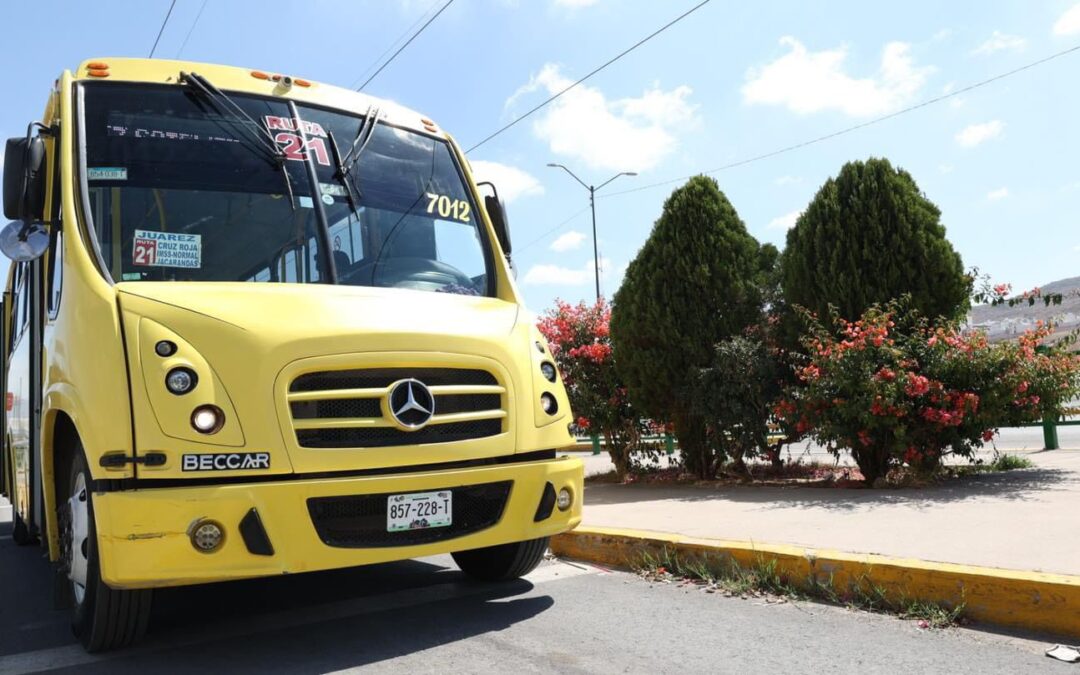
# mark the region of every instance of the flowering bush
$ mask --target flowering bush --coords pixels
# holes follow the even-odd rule
[[[869,484],[883,476],[894,466],[904,464],[921,469],[934,468],[947,453],[968,457],[992,437],[998,427],[1033,422],[1058,413],[1063,402],[1076,395],[1080,381],[1080,361],[1074,356],[1042,344],[1052,329],[1042,325],[1013,342],[990,344],[983,333],[961,334],[952,323],[930,323],[897,302],[883,308],[871,308],[857,322],[837,321],[838,331],[829,330],[813,319],[805,344],[809,358],[797,371],[800,381],[776,407],[774,412],[799,434],[809,436],[836,453],[849,450]]]
[[[546,338],[567,390],[572,409],[577,415],[576,424],[582,430],[602,436],[620,479],[625,476],[630,466],[630,456],[640,442],[644,424],[629,402],[626,389],[617,379],[609,330],[611,311],[607,302],[600,298],[593,306],[583,302],[573,305],[560,300],[541,317],[537,327]]]

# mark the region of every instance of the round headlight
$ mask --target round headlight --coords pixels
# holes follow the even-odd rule
[[[558,405],[555,397],[551,394],[546,392],[542,394],[540,399],[542,408],[545,413],[552,415],[556,414],[558,410]]]
[[[546,361],[541,363],[540,368],[544,377],[550,382],[555,383],[557,376],[557,371],[555,365]]]
[[[172,393],[178,395],[182,395],[191,391],[197,385],[197,375],[190,369],[181,367],[170,370],[166,377],[166,387]]]
[[[218,432],[222,427],[225,420],[224,415],[220,408],[212,405],[206,405],[196,408],[193,412],[191,418],[191,423],[194,429],[199,432],[205,434],[213,434]]]
[[[217,523],[211,520],[203,520],[194,524],[190,531],[190,537],[192,544],[197,551],[204,553],[212,553],[220,548],[224,540],[224,532],[221,526]]]

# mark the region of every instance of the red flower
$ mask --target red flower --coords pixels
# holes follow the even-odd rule
[[[579,417],[576,422],[577,426],[585,430],[589,429],[590,425],[590,420],[585,417]]]
[[[987,430],[982,433],[982,440],[987,443],[993,439],[995,434],[994,430]]]

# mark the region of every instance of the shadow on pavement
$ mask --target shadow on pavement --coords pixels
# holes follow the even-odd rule
[[[453,567],[449,556],[338,570],[156,590],[149,632],[142,644],[133,648],[92,657],[65,670],[84,672],[323,672],[364,665],[501,630],[548,610],[555,602],[550,596],[533,594],[534,585],[526,580],[489,584],[473,583]],[[10,538],[11,523],[0,523],[0,656],[59,649],[81,651],[70,631],[68,611],[52,609],[52,570],[39,546],[17,547]]]
[[[1080,476],[1075,472],[1061,469],[1035,468],[1030,469],[962,477],[931,486],[912,488],[851,488],[735,485],[713,486],[707,485],[587,484],[584,501],[587,506],[626,504],[665,500],[686,502],[723,501],[760,504],[764,508],[816,507],[830,509],[853,509],[865,506],[897,504],[932,507],[939,504],[986,498],[1016,501],[1039,499],[1039,492],[1064,488],[1071,483],[1080,493]]]

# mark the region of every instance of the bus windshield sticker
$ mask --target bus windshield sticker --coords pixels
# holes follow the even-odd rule
[[[120,167],[89,167],[87,170],[87,176],[88,180],[106,180],[123,181],[127,180],[127,169]]]
[[[197,269],[201,267],[201,235],[163,232],[136,229],[134,233],[133,262],[138,266],[176,267]]]

